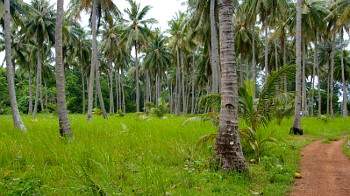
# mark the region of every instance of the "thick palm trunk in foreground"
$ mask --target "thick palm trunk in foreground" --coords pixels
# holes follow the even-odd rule
[[[21,118],[18,108],[14,84],[14,70],[12,65],[11,54],[11,37],[10,33],[11,29],[10,8],[10,0],[5,0],[4,4],[5,8],[4,22],[5,38],[5,49],[6,53],[5,53],[7,72],[7,78],[8,86],[12,115],[14,123],[14,127],[26,131],[26,128]]]
[[[301,0],[297,0],[297,21],[296,48],[296,64],[297,68],[296,77],[296,87],[295,106],[295,115],[294,122],[292,128],[294,131],[294,133],[302,133],[302,131],[300,123],[300,117],[301,101],[300,99],[301,95],[301,38],[302,34],[301,29],[301,22],[302,18],[301,13]]]
[[[221,108],[219,128],[217,139],[215,145],[217,163],[221,165],[223,171],[229,171],[234,170],[243,171],[247,171],[248,167],[245,162],[240,141],[240,138],[238,130],[238,90],[236,68],[234,45],[234,38],[232,28],[232,14],[233,16],[232,0],[218,0],[219,8],[220,38],[220,60],[222,69],[221,84]]]
[[[62,42],[62,34],[63,12],[63,6],[64,0],[58,0],[57,3],[57,10],[56,25],[55,42],[56,64],[56,77],[57,97],[58,113],[59,119],[59,123],[60,135],[62,136],[66,136],[71,137],[71,129],[68,117],[66,103],[65,84],[66,86],[63,61]]]

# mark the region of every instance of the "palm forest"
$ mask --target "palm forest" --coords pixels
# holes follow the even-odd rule
[[[155,27],[159,20],[150,16],[154,8],[151,1],[129,0],[0,0],[0,55],[3,59],[0,65],[0,195],[218,195],[349,195],[350,147],[349,89],[350,63],[349,37],[350,19],[350,0],[181,0],[183,11],[175,12],[166,29]],[[122,9],[117,5],[121,2],[129,6]]]

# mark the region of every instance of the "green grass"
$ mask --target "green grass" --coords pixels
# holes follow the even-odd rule
[[[343,150],[346,156],[348,156],[350,160],[350,137],[346,139],[343,146]]]
[[[323,143],[327,143],[327,144],[332,142],[333,141],[338,141],[339,139],[339,137],[338,137],[333,136],[329,137],[323,141],[321,142]]]
[[[135,114],[128,114],[124,117],[111,116],[106,120],[99,116],[93,116],[93,122],[87,123],[84,115],[69,115],[75,139],[67,142],[59,137],[57,116],[40,114],[36,120],[28,116],[22,116],[29,133],[25,134],[13,128],[11,116],[0,116],[0,195],[94,195],[98,194],[121,195],[250,195],[250,190],[264,193],[264,195],[284,195],[290,190],[290,186],[293,179],[293,173],[298,171],[300,149],[307,144],[316,139],[350,134],[350,118],[344,119],[331,119],[326,123],[314,118],[309,118],[302,120],[302,126],[307,136],[292,136],[288,134],[293,119],[285,120],[280,127],[271,122],[270,129],[277,129],[275,136],[279,142],[274,144],[274,148],[264,155],[259,164],[249,164],[250,170],[249,174],[231,173],[223,173],[216,170],[214,163],[215,156],[213,142],[203,146],[197,146],[198,139],[204,135],[217,132],[217,128],[209,122],[193,122],[181,127],[186,118],[169,116],[165,119],[154,118],[147,120],[138,119]],[[254,158],[253,152],[243,145],[247,161]]]

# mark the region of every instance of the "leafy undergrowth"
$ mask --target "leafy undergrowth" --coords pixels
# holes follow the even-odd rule
[[[128,114],[124,117],[110,116],[108,121],[99,116],[94,116],[92,123],[86,123],[84,115],[69,115],[74,135],[74,139],[68,142],[59,138],[57,117],[47,114],[34,119],[29,116],[24,116],[24,122],[28,129],[27,135],[13,128],[11,116],[0,116],[0,195],[139,195],[250,195],[252,191],[267,195],[284,195],[290,190],[290,186],[293,179],[293,173],[298,171],[300,148],[316,139],[349,134],[350,119],[331,119],[325,123],[315,118],[302,119],[302,126],[307,136],[292,136],[288,134],[292,119],[286,120],[278,127],[274,122],[269,126],[271,130],[277,130],[274,137],[278,139],[273,148],[263,155],[259,164],[249,164],[250,170],[249,174],[231,173],[223,173],[217,170],[214,163],[215,157],[213,142],[198,147],[197,142],[200,137],[207,134],[216,133],[217,128],[209,122],[195,122],[181,127],[186,118],[168,116],[164,119],[154,118],[140,118],[133,114]],[[252,151],[243,143],[247,161],[254,158]]]

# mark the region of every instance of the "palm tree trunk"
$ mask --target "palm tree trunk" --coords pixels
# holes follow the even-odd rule
[[[13,120],[14,122],[14,127],[20,129],[25,132],[26,132],[26,128],[21,118],[18,108],[15,89],[14,80],[15,75],[12,63],[11,48],[11,29],[10,8],[10,0],[5,0],[4,3],[5,11],[4,20],[5,42],[5,53],[7,72],[7,78],[9,94],[11,108]]]
[[[335,46],[335,42],[336,34],[334,33],[332,40],[332,45],[331,62],[331,70],[330,75],[331,73],[330,84],[330,109],[331,117],[334,118],[334,112],[333,103],[334,87],[334,62]]]
[[[37,113],[38,103],[39,95],[41,87],[41,75],[40,77],[41,71],[41,45],[42,44],[38,43],[37,54],[37,63],[36,86],[36,91],[34,107],[33,116],[35,118]]]
[[[221,100],[221,108],[219,128],[215,145],[216,155],[216,160],[221,166],[223,171],[229,171],[233,170],[244,171],[248,171],[248,167],[244,160],[244,156],[242,150],[238,128],[238,90],[235,58],[234,43],[234,38],[232,28],[232,19],[233,13],[232,0],[219,0],[219,12],[220,34],[220,60],[222,68],[221,89],[222,87]]]
[[[71,129],[68,117],[68,114],[66,105],[66,101],[65,84],[66,84],[65,77],[63,60],[63,56],[62,45],[63,45],[62,36],[63,12],[63,6],[64,0],[58,0],[57,3],[57,10],[56,23],[55,38],[56,68],[56,75],[57,97],[57,101],[59,121],[59,125],[60,135],[63,137],[71,137],[72,132]]]
[[[343,27],[341,30],[341,62],[342,75],[343,91],[343,100],[342,111],[342,115],[343,117],[347,117],[348,116],[347,105],[347,83],[345,77],[344,59],[343,42]]]
[[[321,108],[322,110],[321,103],[321,91],[320,82],[321,84],[320,80],[321,82],[320,77],[320,68],[318,62],[316,65],[317,70],[318,82],[318,88],[317,86],[318,90],[318,115],[320,116],[322,113]],[[319,53],[316,53],[316,57],[317,55]],[[316,46],[317,48],[317,43]]]
[[[295,130],[299,130],[297,132],[301,133],[300,116],[301,103],[300,99],[301,95],[301,40],[302,36],[301,27],[302,18],[301,7],[301,0],[297,0],[297,17],[296,15],[297,20],[297,24],[296,30],[297,28],[296,39],[296,63],[297,67],[296,78],[296,87],[295,106],[295,116],[293,126],[292,128]]]
[[[330,96],[330,74],[328,74],[327,79],[327,108],[326,112],[327,110],[327,115],[331,114],[330,113],[330,109],[329,105],[330,101],[329,103],[330,98],[329,94]]]
[[[195,110],[193,109],[195,109],[194,105],[195,101],[194,103],[195,99],[195,51],[193,54],[192,70],[192,89],[191,87],[192,92],[191,95],[192,93],[191,108],[191,115],[194,115]]]
[[[119,78],[119,70],[117,70],[115,76],[115,81],[116,85],[115,83],[116,91],[116,110],[122,109],[121,108],[121,106],[119,102],[120,93]]]
[[[124,114],[125,113],[126,113],[125,99],[124,84],[123,70],[121,68],[120,83],[120,89],[121,91],[120,96],[121,94],[120,98],[121,108]]]
[[[306,115],[307,108],[306,99],[306,80],[305,73],[306,75],[305,71],[306,61],[305,63],[306,59],[306,49],[305,44],[306,46],[305,39],[303,39],[304,41],[302,45],[303,46],[303,50],[302,59],[303,57],[302,66],[302,115],[305,119]]]
[[[44,110],[44,104],[43,95],[43,91],[42,80],[43,82],[42,76],[42,72],[40,72],[40,103],[42,113]]]
[[[318,35],[317,30],[315,30],[314,47],[314,61],[313,70],[312,83],[311,106],[311,115],[314,116],[314,97],[315,81],[316,69],[318,62],[318,52],[317,48],[318,50],[318,45],[317,41],[318,39]]]
[[[110,114],[114,114],[114,102],[113,87],[113,72],[112,57],[112,53],[110,53],[109,56],[109,69],[110,67],[109,73],[110,89]]]
[[[32,114],[33,110],[32,95],[32,91],[31,72],[29,68],[28,73],[28,86],[29,90],[28,88],[29,92],[29,107],[28,114]]]
[[[246,56],[246,64],[245,62],[246,66],[246,74],[245,79],[250,79],[250,75],[249,70],[250,70],[249,59],[248,52],[246,52],[245,56],[246,54],[245,58]]]
[[[256,83],[256,73],[257,75],[256,65],[255,48],[255,24],[256,16],[253,16],[252,29],[252,63],[253,73],[252,77],[254,82],[255,85]],[[253,95],[254,93],[253,98],[256,98],[256,94],[254,90]]]
[[[218,47],[218,43],[217,28],[215,14],[215,8],[216,0],[210,0],[210,15],[211,35],[211,57],[212,79],[212,92],[214,93],[218,93],[219,91],[219,79],[220,75],[219,73],[220,69]]]
[[[44,80],[45,95],[45,108],[47,111],[48,105],[48,93],[46,81]]]
[[[99,101],[100,106],[102,111],[103,117],[104,119],[108,119],[106,111],[104,102],[102,93],[100,84],[100,80],[99,63],[97,62],[95,63],[96,67],[96,89]],[[97,58],[94,59],[97,61]]]
[[[92,20],[92,28],[91,26],[92,34],[92,53],[91,58],[90,77],[88,89],[88,110],[87,121],[91,121],[92,119],[93,98],[94,80],[95,70],[97,59],[95,61],[95,58],[97,58],[97,45],[96,24],[97,0],[93,0]]]
[[[85,81],[84,76],[83,67],[82,65],[80,66],[81,70],[80,69],[81,73],[82,87],[83,106],[83,114],[85,114],[86,110],[86,105],[85,101],[86,103],[85,96]]]
[[[284,67],[287,63],[287,52],[286,39],[285,32],[283,32],[282,38],[282,42],[281,40],[283,47],[283,65]],[[285,75],[283,77],[284,82],[283,80],[284,86],[284,92],[285,92],[289,91],[287,89],[287,79]]]
[[[176,48],[177,52],[177,60],[176,77],[176,83],[175,92],[174,92],[176,97],[175,100],[175,112],[176,116],[179,116],[180,114],[180,98],[181,94],[180,85],[180,56],[178,47]]]
[[[183,55],[181,55],[181,65],[182,63],[181,67],[182,71],[181,69],[182,73],[181,84],[182,93],[183,109],[183,117],[185,117],[186,113],[187,115],[186,104],[186,98],[185,83],[185,74],[184,65],[185,67],[183,60]]]
[[[240,80],[240,87],[243,87],[244,83],[243,68],[243,59],[242,50],[241,53],[239,57],[240,61],[240,78],[239,76]]]
[[[275,66],[277,72],[279,68],[278,63],[278,51],[277,42],[275,38],[274,42],[275,48],[274,46],[275,51],[274,49],[275,55]]]
[[[265,79],[266,81],[269,74],[268,58],[268,51],[269,47],[268,42],[268,23],[269,22],[265,21]]]
[[[135,46],[134,44],[135,50],[135,56],[136,72],[136,76],[135,80],[136,84],[136,106],[137,112],[140,112],[140,97],[139,80],[139,68],[138,55],[137,44],[135,40]]]
[[[151,94],[150,79],[149,71],[150,70],[146,69],[146,94],[145,105],[147,101],[148,102],[151,102]]]

